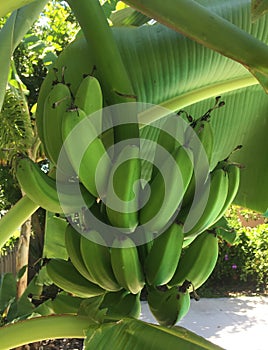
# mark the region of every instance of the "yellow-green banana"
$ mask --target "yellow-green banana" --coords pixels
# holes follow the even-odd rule
[[[181,253],[183,240],[184,237],[182,227],[181,225],[174,223],[164,232],[154,239],[152,247],[145,261],[145,274],[147,282],[151,285],[157,286],[167,284],[173,276],[176,270]]]
[[[90,281],[94,283],[94,279],[90,274],[85,265],[82,257],[80,249],[81,233],[80,233],[70,224],[68,224],[65,231],[65,243],[66,249],[72,263],[81,275]]]
[[[192,285],[194,289],[199,288],[208,278],[212,272],[216,264],[218,256],[218,240],[216,234],[206,231],[201,234],[186,248],[184,253],[179,261],[176,271],[173,277],[169,283],[170,286],[175,286],[182,285],[185,281],[189,281]]]
[[[62,147],[63,142],[62,137],[62,118],[66,110],[70,108],[72,103],[71,93],[67,85],[61,83],[57,83],[52,89],[48,95],[46,99],[44,104],[43,121],[43,129],[44,145],[46,150],[48,154],[47,155],[53,164],[57,166],[58,157]],[[61,163],[61,169],[63,169],[62,164]]]
[[[218,216],[222,209],[226,200],[228,191],[228,177],[226,173],[223,169],[219,168],[214,170],[211,174],[211,179],[208,190],[209,190],[208,196],[206,202],[204,201],[206,192],[202,193],[199,199],[194,208],[189,211],[189,215],[186,215],[186,219],[184,225],[184,233],[187,238],[194,236],[204,231],[212,225],[214,221]],[[192,222],[197,218],[197,222],[193,225]],[[177,219],[179,221],[180,214]]]
[[[74,169],[78,175],[80,180],[90,193],[97,197],[102,197],[106,194],[107,180],[111,164],[110,158],[96,130],[94,125],[88,117],[87,119],[85,112],[78,108],[70,111],[66,111],[63,117],[62,126],[62,133],[64,141],[64,148]]]
[[[189,293],[187,289],[181,290],[176,286],[169,289],[162,290],[154,287],[147,287],[148,293],[147,298],[149,307],[152,313],[161,326],[171,327],[180,320],[188,313],[190,306],[190,297]]]
[[[146,203],[140,210],[140,222],[144,227],[146,231],[158,232],[164,229],[177,210],[182,200],[191,178],[193,170],[192,154],[190,150],[181,146],[173,152],[163,164],[163,165],[153,180],[150,187],[151,191],[149,199]]]
[[[141,161],[139,157],[139,147],[132,145],[127,145],[121,150],[112,167],[109,178],[107,190],[106,205],[107,216],[112,225],[119,228],[125,233],[129,233],[134,231],[138,224],[138,212],[140,183],[141,169]]]
[[[100,309],[107,309],[106,314],[108,316],[120,319],[123,317],[130,317],[139,318],[141,312],[140,293],[133,294],[123,289],[117,292],[109,292],[105,294],[103,301],[100,306]]]
[[[83,204],[79,193],[77,193],[76,188],[72,182],[65,182],[60,185],[60,194],[57,188],[57,182],[42,171],[38,164],[33,162],[29,157],[18,157],[16,169],[16,176],[21,187],[26,194],[31,200],[47,210],[56,213],[72,213],[80,211]],[[95,199],[83,186],[79,184],[82,196],[88,208],[95,202]]]
[[[120,238],[115,238],[113,244],[111,248],[111,259],[113,271],[116,278],[119,284],[125,289],[134,294],[139,293],[145,284],[143,271],[139,259],[137,248],[134,243],[128,235],[125,235]]]
[[[137,246],[139,257],[140,260],[143,267],[144,268],[147,257],[154,243],[154,239],[155,237],[154,233],[150,232],[142,232],[142,230],[140,234],[144,235],[144,244],[141,244]]]
[[[67,261],[59,259],[52,259],[47,265],[47,271],[49,276],[55,285],[67,292],[79,297],[84,298],[89,298],[95,296],[104,294],[105,290],[99,287],[98,285],[94,284],[86,279],[76,270],[71,261]]]
[[[119,291],[122,287],[118,283],[112,269],[110,250],[106,243],[102,237],[97,231],[92,230],[87,232],[87,236],[82,236],[80,243],[80,248],[83,261],[89,273],[93,278],[95,283],[104,289],[108,291]]]

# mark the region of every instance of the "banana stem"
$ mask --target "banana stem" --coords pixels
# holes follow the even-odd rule
[[[84,330],[88,328],[90,324],[88,319],[80,316],[72,315],[51,315],[53,316],[38,317],[13,323],[0,328],[1,350],[7,350],[30,343],[48,339],[71,338],[85,338]]]
[[[1,218],[0,223],[0,248],[5,244],[19,227],[38,209],[39,205],[30,200],[27,196],[24,196]]]
[[[268,93],[268,69],[267,64],[268,48],[266,44],[251,35],[203,6],[192,0],[168,0],[164,1],[160,0],[124,0],[124,2],[167,26],[185,35],[209,48],[242,64],[257,78]]]
[[[135,101],[135,98],[131,82],[121,56],[114,37],[99,1],[100,0],[79,0],[67,0],[77,19],[82,29],[86,39],[91,48],[96,60],[96,70],[97,74],[100,79],[102,87],[105,91],[105,96],[107,100],[108,104],[114,104],[122,102],[131,102]]]

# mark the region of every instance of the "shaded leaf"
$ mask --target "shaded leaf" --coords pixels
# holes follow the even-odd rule
[[[68,260],[68,255],[65,246],[65,230],[67,226],[66,220],[60,217],[55,216],[55,214],[47,211],[46,213],[45,236],[44,246],[43,251],[43,257],[48,258],[58,258]]]
[[[11,273],[7,273],[3,275],[2,275],[0,279],[0,313],[1,313],[15,300],[17,291],[17,287],[16,280],[13,274]]]

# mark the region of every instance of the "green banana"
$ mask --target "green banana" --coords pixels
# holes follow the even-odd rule
[[[139,184],[141,173],[141,162],[139,156],[139,147],[132,145],[127,145],[121,150],[112,167],[109,178],[108,183],[106,200],[105,200],[107,215],[112,225],[121,229],[119,230],[128,233],[133,232],[138,224],[138,213],[140,182]]]
[[[169,289],[161,290],[154,287],[147,287],[148,293],[147,298],[149,307],[152,313],[160,325],[170,327],[174,325],[180,320],[188,313],[190,306],[190,295],[186,288],[181,289],[175,286]]]
[[[97,231],[92,230],[87,233],[87,237],[81,235],[80,247],[82,258],[85,265],[89,273],[93,278],[95,283],[104,289],[108,291],[119,291],[122,287],[118,284],[112,268],[110,250],[106,243],[102,237]]]
[[[176,270],[179,260],[181,253],[183,240],[184,236],[183,233],[182,226],[174,222],[167,230],[154,239],[152,247],[145,261],[145,266],[144,268],[147,282],[151,285],[157,286],[167,284],[173,276]]]
[[[98,111],[102,109],[103,105],[103,99],[101,87],[98,80],[94,77],[90,75],[87,75],[81,82],[75,95],[74,105],[85,112],[87,116]]]
[[[192,152],[182,146],[173,152],[173,154],[164,162],[162,167],[154,178],[151,183],[151,192],[150,197],[146,204],[140,209],[140,222],[144,227],[146,231],[158,232],[164,229],[177,210],[182,200],[191,178],[193,170]]]
[[[94,284],[86,279],[81,275],[79,273],[71,262],[60,259],[51,259],[47,265],[47,272],[49,276],[55,285],[67,292],[79,297],[84,298],[89,298],[95,296],[104,294],[105,290],[99,287],[98,285]]]
[[[224,204],[219,214],[215,220],[214,219],[213,224],[217,222],[224,214],[228,208],[232,203],[234,200],[239,188],[240,180],[240,169],[238,165],[236,164],[231,163],[227,163],[223,168],[226,172],[228,176],[228,191],[226,199]]]
[[[184,224],[184,231],[185,237],[189,238],[195,236],[204,231],[212,225],[214,221],[218,216],[222,209],[226,200],[228,191],[228,177],[223,169],[215,169],[211,174],[211,180],[208,188],[209,192],[208,196],[206,199],[207,192],[202,193],[195,206],[189,211],[189,215],[186,218]],[[198,218],[197,222],[192,226],[192,220]],[[189,227],[189,223],[190,225],[190,230]]]
[[[115,238],[113,244],[111,248],[111,259],[113,271],[116,278],[119,284],[125,289],[134,294],[136,294],[140,292],[145,284],[143,271],[139,259],[137,248],[132,240],[128,235],[125,235],[120,238]]]
[[[44,145],[47,152],[47,156],[53,164],[57,166],[58,157],[62,147],[63,142],[62,137],[61,128],[62,130],[62,117],[65,111],[71,107],[72,101],[71,93],[67,85],[60,83],[54,85],[47,97],[44,104],[43,125],[43,129]]]
[[[64,148],[69,159],[80,180],[87,189],[91,193],[96,197],[102,197],[106,194],[107,180],[111,165],[111,160],[100,138],[99,137],[91,118],[87,118],[85,112],[78,108],[78,109],[66,111],[63,117],[62,126],[62,134],[64,141]]]
[[[19,157],[17,161],[16,172],[17,179],[22,189],[31,200],[50,212],[59,213],[72,213],[80,211],[82,205],[83,207],[82,199],[76,189],[73,182],[65,182],[60,185],[60,189],[58,189],[56,180],[50,177],[42,171],[38,164],[33,162],[29,157]],[[95,199],[83,186],[79,184],[82,196],[88,208],[94,203]]]
[[[65,246],[68,254],[72,263],[79,273],[85,278],[90,281],[94,283],[94,279],[87,269],[83,261],[82,254],[81,256],[80,246],[81,236],[82,234],[75,230],[75,228],[70,224],[68,224],[65,231]]]
[[[184,142],[183,128],[184,124],[180,120],[178,115],[168,116],[163,124],[160,129],[157,140],[157,145],[163,147],[167,152],[171,153],[180,146],[185,143]],[[156,150],[154,159],[153,164],[161,164],[165,160],[165,156]],[[154,166],[151,178],[152,180],[156,176],[157,172],[157,168],[158,167]]]
[[[182,285],[185,281],[189,281],[192,285],[194,289],[199,288],[208,278],[212,272],[216,264],[218,256],[218,240],[216,234],[206,231],[201,234],[186,248],[184,253],[179,261],[177,268],[174,275],[169,283],[170,286],[175,286]]]
[[[123,289],[117,292],[109,292],[105,294],[103,301],[100,306],[100,309],[107,309],[106,315],[112,317],[121,319],[123,317],[130,317],[139,318],[141,312],[140,293],[135,294],[129,293],[130,292]]]
[[[143,267],[144,267],[147,257],[154,243],[154,241],[155,235],[151,232],[142,232],[140,233],[144,235],[144,243],[137,246],[139,257],[140,260]]]

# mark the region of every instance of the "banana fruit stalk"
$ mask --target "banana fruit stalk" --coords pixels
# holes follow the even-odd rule
[[[177,268],[173,277],[169,283],[169,286],[177,286],[181,285],[186,281],[190,282],[195,290],[196,289],[199,288],[208,278],[212,272],[216,264],[218,256],[218,240],[217,236],[213,233],[205,231],[201,234],[186,248],[184,253],[179,261]],[[189,292],[191,289],[189,287]]]
[[[59,213],[70,213],[79,212],[84,205],[79,193],[77,193],[76,186],[71,182],[65,182],[60,185],[60,194],[55,180],[43,172],[40,167],[29,158],[27,157],[18,157],[16,169],[16,176],[20,185],[23,190],[31,200],[50,212]],[[95,199],[83,186],[79,184],[84,203],[90,208],[94,204]]]

